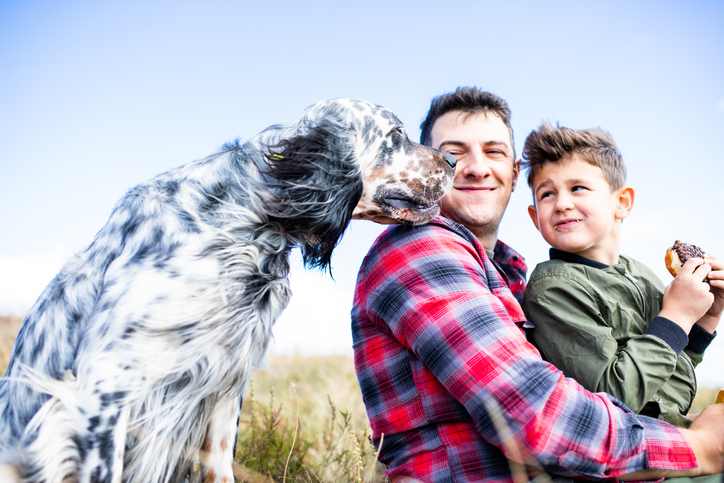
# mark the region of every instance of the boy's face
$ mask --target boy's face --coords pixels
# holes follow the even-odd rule
[[[546,163],[534,178],[532,188],[535,201],[535,205],[529,207],[529,213],[533,222],[544,238],[552,247],[610,265],[618,263],[619,247],[619,236],[621,220],[629,214],[633,204],[633,188],[625,186],[613,193],[600,168],[592,165],[576,156],[553,163]]]

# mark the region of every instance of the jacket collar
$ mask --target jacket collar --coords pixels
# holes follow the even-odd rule
[[[575,263],[586,265],[594,268],[603,269],[607,268],[610,266],[603,263],[599,262],[574,254],[553,248],[550,248],[549,253],[551,260],[561,260],[566,262]]]

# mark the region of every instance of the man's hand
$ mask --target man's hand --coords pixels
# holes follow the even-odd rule
[[[710,291],[710,286],[702,282],[713,268],[701,258],[689,258],[681,268],[678,274],[669,286],[664,290],[663,307],[659,315],[672,321],[681,327],[688,335],[692,326],[703,317],[712,306],[715,297]]]
[[[714,300],[710,308],[706,313],[697,323],[702,328],[710,333],[714,333],[716,329],[724,311],[724,263],[718,260],[716,257],[706,254],[704,259],[705,263],[711,267],[711,271],[708,275],[710,290],[714,296]]]
[[[618,477],[620,481],[653,480],[661,478],[689,477],[718,474],[724,473],[724,402],[706,407],[694,420],[688,429],[680,429],[681,433],[685,436],[695,454],[698,463],[698,467],[685,471],[645,470]]]
[[[724,402],[706,407],[692,423],[688,430],[681,430],[691,445],[699,464],[700,475],[724,473]]]

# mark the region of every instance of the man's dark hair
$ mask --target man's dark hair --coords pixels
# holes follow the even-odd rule
[[[511,113],[506,101],[496,95],[473,86],[474,87],[458,87],[454,92],[441,95],[433,98],[426,119],[422,122],[420,143],[427,146],[431,146],[431,130],[436,120],[443,115],[452,111],[461,111],[467,114],[467,117],[481,113],[485,114],[492,113],[498,116],[509,129],[514,150],[513,131],[510,121]],[[515,151],[512,156],[515,160]]]

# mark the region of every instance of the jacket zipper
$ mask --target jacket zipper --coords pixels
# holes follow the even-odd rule
[[[640,296],[643,309],[644,319],[646,316],[646,305],[644,296],[642,291],[637,284],[634,278],[629,274],[627,270],[624,269],[623,274],[636,288]]]

